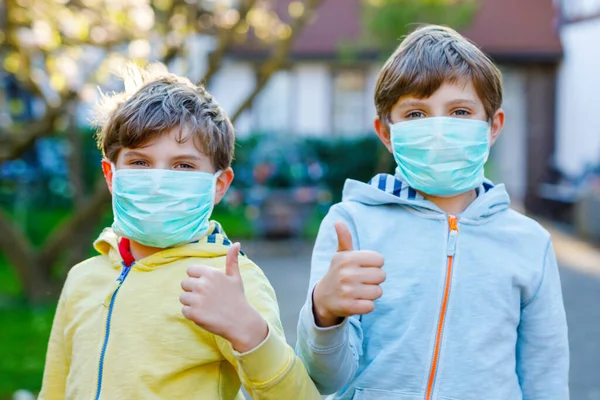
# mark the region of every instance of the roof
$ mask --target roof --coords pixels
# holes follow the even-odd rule
[[[546,61],[557,61],[561,56],[562,50],[559,38],[555,28],[556,16],[552,0],[479,0],[480,6],[470,26],[461,32],[495,59],[519,62]],[[361,36],[362,29],[361,0],[324,0],[314,20],[298,37],[290,54],[292,59],[328,59],[337,58],[340,46],[346,43],[356,43]],[[243,57],[263,57],[265,50],[251,40],[244,45],[235,49],[232,54]],[[282,16],[287,14],[287,6],[291,0],[277,0],[276,12]],[[377,49],[363,51],[363,57],[373,57],[377,55]]]
[[[498,59],[531,60],[535,61],[558,60],[562,54],[562,48],[556,27],[558,21],[552,0],[482,0],[479,10],[470,27],[462,31],[464,35],[472,40],[487,53]]]

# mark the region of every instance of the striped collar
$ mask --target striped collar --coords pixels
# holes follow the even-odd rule
[[[222,245],[228,247],[232,245],[232,243],[227,236],[220,223],[212,219],[209,223],[209,228],[208,232],[206,236],[191,243],[197,243],[201,242],[205,243]],[[240,254],[243,256],[247,256],[244,252],[240,250]]]
[[[425,200],[425,198],[414,189],[409,186],[406,182],[397,176],[381,173],[373,177],[368,183],[370,185],[378,189],[401,199],[408,200]],[[482,193],[486,193],[495,186],[489,181],[484,181],[479,187],[475,188],[476,194],[478,196]]]

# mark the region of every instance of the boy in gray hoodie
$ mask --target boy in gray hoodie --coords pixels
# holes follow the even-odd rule
[[[504,124],[501,72],[478,48],[450,28],[429,25],[410,34],[388,60],[379,74],[375,92],[376,117],[374,126],[380,139],[393,155],[398,165],[395,175],[379,174],[368,183],[347,180],[342,202],[332,207],[322,223],[313,253],[309,297],[299,316],[297,351],[322,393],[335,393],[335,399],[415,400],[420,399],[468,400],[567,399],[569,358],[566,323],[557,264],[548,232],[532,220],[510,209],[508,196],[503,185],[495,185],[484,178],[484,163]]]

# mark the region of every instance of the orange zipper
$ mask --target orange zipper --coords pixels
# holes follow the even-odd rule
[[[435,340],[435,344],[428,381],[425,400],[431,400],[438,367],[440,352],[441,342],[448,303],[453,271],[453,264],[456,246],[456,238],[458,234],[458,218],[454,216],[448,216],[449,226],[449,233],[447,247],[447,265],[445,283],[441,307],[438,322]]]

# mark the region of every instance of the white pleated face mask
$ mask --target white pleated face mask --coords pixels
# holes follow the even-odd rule
[[[481,185],[484,179],[484,165],[488,158],[489,152],[489,144],[490,126],[486,121],[446,117],[433,117],[402,122],[391,125],[391,137],[394,155],[401,173],[411,187],[424,193],[435,196],[450,197],[466,192]]]
[[[117,169],[113,166],[112,200],[114,219],[112,228],[118,235],[151,247],[165,248],[197,240],[206,235],[209,227],[209,221],[214,205],[217,179],[221,172],[215,174],[193,171],[178,171],[158,169]]]

